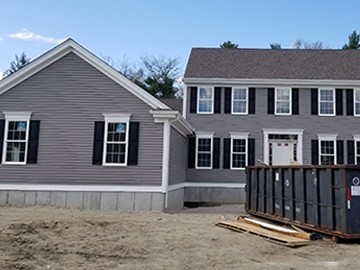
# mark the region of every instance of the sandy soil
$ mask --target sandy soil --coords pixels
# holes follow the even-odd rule
[[[157,212],[132,213],[104,211],[87,211],[38,207],[24,208],[4,207],[0,208],[0,269],[177,269],[358,269],[360,265],[360,244],[339,244],[323,241],[313,245],[294,249],[271,243],[253,235],[235,232],[215,226],[215,222],[220,219],[236,219],[243,211],[243,207],[238,205],[231,206],[209,207],[186,209],[176,214],[168,214]]]

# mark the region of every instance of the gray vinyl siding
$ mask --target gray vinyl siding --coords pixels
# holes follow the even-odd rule
[[[161,185],[162,153],[163,125],[154,123],[153,117],[149,114],[150,106],[117,84],[74,54],[70,53],[46,68],[0,96],[0,111],[32,111],[32,120],[41,120],[38,157],[38,163],[25,165],[0,165],[0,183],[71,184],[110,185]],[[94,128],[94,121],[104,121],[103,113],[132,113],[130,121],[140,121],[139,140],[139,155],[138,166],[116,167],[111,167],[92,165],[92,159]],[[0,118],[5,117],[1,113]]]
[[[256,113],[248,115],[238,115],[224,114],[224,91],[222,88],[221,105],[222,114],[203,115],[190,113],[189,109],[190,105],[190,92],[188,87],[188,95],[186,117],[187,121],[199,131],[204,131],[215,132],[214,137],[221,137],[220,162],[220,169],[214,169],[210,170],[202,169],[187,169],[187,181],[192,182],[212,182],[245,183],[245,172],[237,170],[223,169],[223,138],[230,138],[229,132],[249,132],[249,138],[255,138],[255,163],[258,159],[264,161],[263,128],[282,129],[304,129],[303,138],[303,164],[311,164],[311,139],[317,139],[317,134],[338,134],[337,140],[344,140],[344,162],[347,163],[347,153],[346,140],[353,140],[352,134],[360,134],[360,117],[346,116],[346,94],[344,89],[343,94],[343,116],[321,116],[311,115],[311,92],[310,88],[299,89],[299,115],[280,116],[267,114],[267,88],[256,88]],[[336,88],[345,88],[340,85]],[[312,88],[318,88],[315,84]]]
[[[188,150],[187,141],[187,137],[182,136],[178,131],[171,127],[170,136],[170,148],[169,181],[169,185],[172,185],[185,182],[186,178],[187,154],[187,148]]]

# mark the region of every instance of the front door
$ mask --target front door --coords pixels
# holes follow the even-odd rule
[[[272,154],[273,156],[272,161],[272,165],[290,165],[293,160],[294,156],[294,143],[292,142],[272,142]]]

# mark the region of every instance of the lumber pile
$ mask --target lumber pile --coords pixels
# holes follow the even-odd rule
[[[312,235],[301,230],[296,228],[292,229],[276,225],[262,220],[245,217],[241,216],[235,221],[218,221],[215,225],[235,231],[240,232],[248,232],[255,235],[265,238],[266,240],[291,247],[296,247],[311,244],[310,236]]]

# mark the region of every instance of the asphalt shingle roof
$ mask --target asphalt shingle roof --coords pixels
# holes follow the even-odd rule
[[[309,50],[305,49],[237,49],[215,48],[193,48],[189,58],[184,78],[229,78],[252,79],[313,79],[346,80],[360,80],[360,50],[319,50],[313,49]]]

